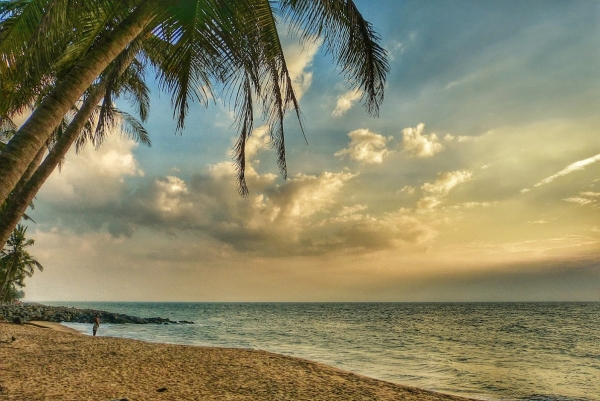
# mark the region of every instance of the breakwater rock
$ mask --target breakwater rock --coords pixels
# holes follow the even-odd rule
[[[167,318],[155,317],[145,318],[98,310],[88,309],[81,309],[58,306],[50,306],[33,303],[25,303],[17,305],[0,305],[0,316],[2,316],[8,321],[12,322],[15,318],[19,318],[23,321],[41,321],[58,322],[93,323],[95,314],[98,314],[101,322],[104,323],[123,324],[127,323],[134,324],[192,324],[195,322],[187,321],[173,321]]]

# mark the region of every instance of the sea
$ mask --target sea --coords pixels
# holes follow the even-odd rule
[[[258,349],[308,359],[374,378],[420,388],[484,400],[576,401],[583,400],[600,400],[600,303],[156,303],[54,302],[48,304],[82,308],[89,308],[144,317],[164,317],[173,320],[190,320],[196,324],[158,325],[102,324],[98,335],[131,338],[152,342],[218,347]],[[62,323],[85,334],[91,334],[92,324]]]

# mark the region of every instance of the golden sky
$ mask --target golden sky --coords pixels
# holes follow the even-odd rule
[[[79,155],[70,154],[61,172],[55,172],[38,196],[30,230],[37,243],[33,252],[46,268],[28,281],[27,300],[286,301],[525,301],[600,300],[600,3],[593,1],[564,2],[532,1],[400,1],[356,2],[379,32],[392,64],[380,118],[369,118],[360,104],[360,94],[350,88],[318,45],[303,49],[291,38],[284,43],[304,115],[308,146],[292,117],[286,121],[289,179],[281,179],[262,126],[256,129],[249,144],[248,199],[238,196],[230,153],[235,139],[232,114],[220,98],[206,110],[201,105],[191,111],[183,136],[175,135],[168,97],[154,89],[148,129],[154,146],[145,149],[115,133],[100,149],[85,148]],[[127,102],[117,101],[117,105],[128,111]]]

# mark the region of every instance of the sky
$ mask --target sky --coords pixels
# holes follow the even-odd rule
[[[153,146],[139,145],[116,132],[97,150],[87,146],[80,154],[70,153],[60,172],[56,171],[37,196],[28,231],[36,242],[31,252],[45,267],[26,283],[26,300],[33,301],[527,301],[600,301],[600,3],[596,1],[538,1],[356,0],[361,13],[374,25],[391,60],[384,101],[378,118],[370,117],[360,103],[361,94],[353,90],[319,43],[301,47],[295,38],[284,37],[284,48],[300,100],[308,145],[291,113],[285,121],[288,179],[281,178],[260,118],[248,147],[249,163],[247,174],[250,196],[238,196],[231,153],[236,137],[232,110],[218,95],[208,107],[192,105],[184,132],[176,133],[168,94],[161,93],[150,77],[152,92],[150,117],[146,124]],[[127,101],[117,100],[117,106],[129,111]]]

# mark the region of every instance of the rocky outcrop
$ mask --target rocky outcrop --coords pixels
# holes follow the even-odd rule
[[[136,324],[192,324],[195,322],[187,321],[173,321],[167,318],[157,317],[144,318],[122,314],[90,309],[79,309],[67,307],[55,306],[50,306],[33,303],[25,303],[17,305],[0,305],[0,315],[10,322],[19,317],[23,321],[75,322],[76,323],[93,323],[95,315],[98,313],[101,323],[123,324],[127,323]]]

